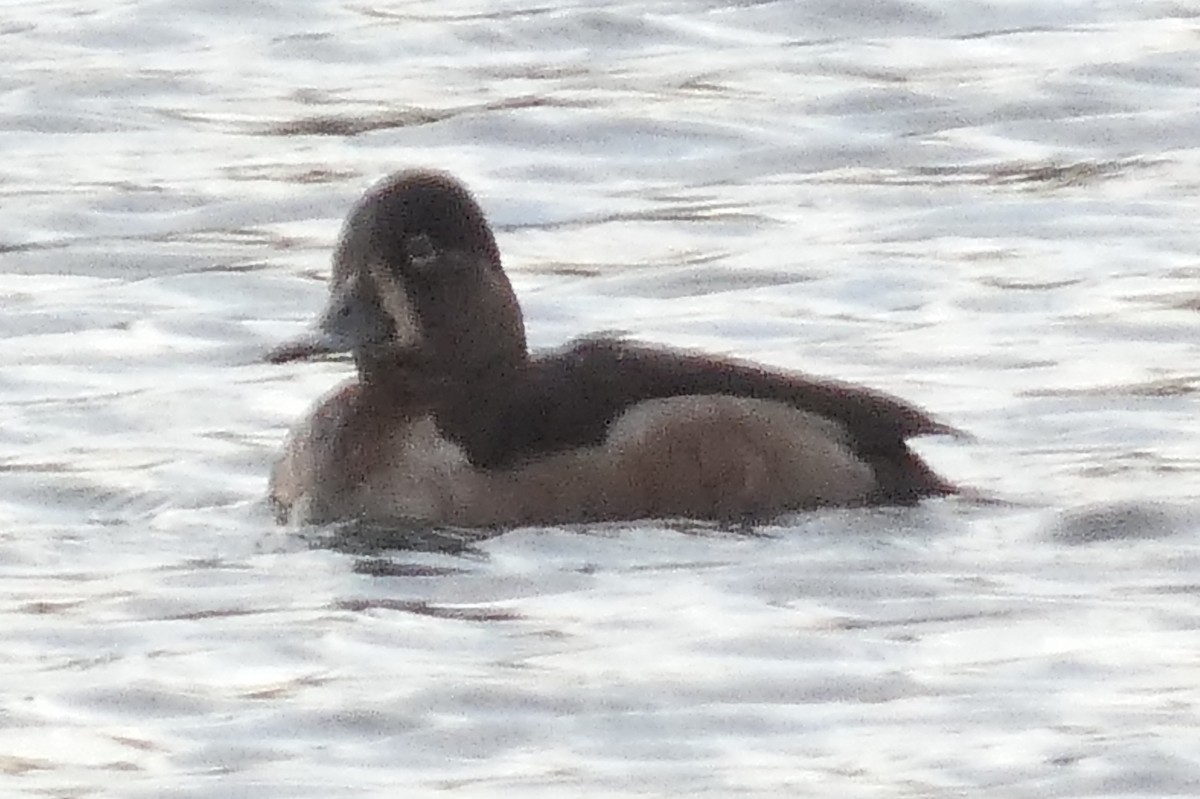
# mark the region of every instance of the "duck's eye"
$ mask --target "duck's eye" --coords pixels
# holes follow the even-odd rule
[[[427,257],[435,251],[431,240],[427,234],[422,233],[409,236],[405,241],[405,249],[408,255],[412,258],[416,258]]]
[[[412,269],[418,273],[428,271],[438,260],[438,254],[428,236],[423,233],[409,238],[406,243],[406,249]]]

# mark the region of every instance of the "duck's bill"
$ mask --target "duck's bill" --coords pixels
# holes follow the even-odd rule
[[[319,329],[314,329],[293,339],[284,342],[268,351],[264,359],[269,363],[280,364],[298,360],[313,360],[346,355],[353,349],[354,341],[343,335]]]
[[[277,346],[267,354],[266,360],[272,363],[284,363],[297,360],[311,360],[347,354],[374,341],[385,339],[387,333],[382,316],[371,303],[365,302],[360,293],[360,280],[349,279],[333,287],[329,301],[315,324],[299,336]]]

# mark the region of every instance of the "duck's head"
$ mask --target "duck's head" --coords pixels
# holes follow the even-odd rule
[[[276,363],[337,353],[351,353],[365,382],[416,368],[441,375],[520,364],[528,357],[521,311],[510,283],[502,268],[498,247],[480,206],[462,184],[449,175],[427,169],[396,172],[368,190],[352,209],[343,226],[333,258],[329,300],[313,331],[274,349],[267,358]]]

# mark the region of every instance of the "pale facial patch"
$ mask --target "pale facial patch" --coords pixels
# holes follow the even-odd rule
[[[408,295],[403,279],[398,275],[383,261],[373,258],[368,265],[368,271],[376,286],[381,307],[393,322],[394,331],[392,339],[400,349],[416,348],[422,343],[423,335],[419,318]]]

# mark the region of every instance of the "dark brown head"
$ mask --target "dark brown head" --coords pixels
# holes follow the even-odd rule
[[[436,171],[412,170],[396,173],[375,185],[355,204],[343,226],[334,255],[329,300],[313,334],[276,348],[269,358],[278,362],[336,352],[352,352],[364,380],[388,377],[389,372],[415,368],[438,375],[521,364],[528,357],[521,310],[502,266],[495,239],[478,203],[454,177]]]

